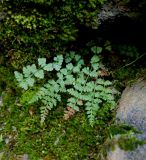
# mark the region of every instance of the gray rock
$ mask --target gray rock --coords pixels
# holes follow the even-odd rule
[[[124,16],[128,16],[128,13],[123,7],[116,4],[113,4],[112,2],[108,2],[102,6],[101,10],[98,15],[98,19],[99,23],[101,23],[107,20],[110,20],[111,22],[117,17]]]
[[[123,91],[122,96],[119,103],[116,117],[117,121],[117,123],[125,123],[137,129],[140,133],[134,135],[140,140],[142,140],[146,141],[146,81],[138,81],[138,82],[128,87]],[[107,159],[110,160],[146,160],[146,145],[139,145],[135,150],[131,151],[126,151],[122,150],[117,146],[116,146],[114,151],[109,151]]]
[[[3,105],[2,98],[0,95],[0,106],[2,106]]]
[[[3,91],[0,96],[0,107],[3,106],[3,97],[5,94],[5,92]]]
[[[110,151],[108,154],[108,155],[107,159],[110,160],[126,160],[125,157],[125,151],[124,151],[118,147],[118,144],[117,146],[116,144],[115,149],[114,151]]]
[[[120,101],[119,104],[116,117],[117,121],[124,123],[124,122],[128,124],[133,126],[134,127],[138,130],[142,132],[146,135],[146,82],[142,81],[137,83],[136,83],[130,87],[127,87],[124,91],[123,93]]]

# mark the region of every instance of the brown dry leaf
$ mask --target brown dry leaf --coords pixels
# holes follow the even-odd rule
[[[30,116],[33,116],[35,111],[34,112],[34,108],[32,107],[30,107],[29,112]]]
[[[99,72],[99,76],[103,77],[108,76],[110,75],[109,71],[107,69],[103,69]]]
[[[55,156],[52,154],[50,154],[46,156],[43,160],[56,160]]]
[[[26,154],[22,155],[17,155],[16,158],[15,156],[16,160],[29,160],[28,155]]]
[[[63,116],[64,120],[68,120],[69,119],[74,115],[76,111],[72,108],[68,106],[66,110],[64,112],[64,118]]]

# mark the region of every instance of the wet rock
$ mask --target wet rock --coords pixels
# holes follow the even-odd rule
[[[117,121],[117,123],[125,123],[136,128],[139,132],[140,133],[135,133],[135,138],[136,136],[138,140],[141,140],[146,141],[146,81],[138,81],[138,82],[132,85],[133,86],[128,86],[123,92],[119,104],[116,117]],[[108,160],[146,160],[146,145],[139,145],[135,150],[131,151],[127,151],[121,150],[116,144],[115,150],[109,152],[108,155]]]

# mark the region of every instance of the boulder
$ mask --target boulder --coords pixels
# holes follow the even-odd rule
[[[146,141],[146,81],[139,81],[134,84],[130,86],[126,87],[127,88],[123,91],[121,99],[120,99],[117,111],[116,117],[117,123],[125,123],[131,126],[132,126],[139,131],[139,133],[135,133],[135,137],[136,136],[138,140],[142,140]],[[120,149],[118,145],[116,145],[114,150],[109,152],[108,155],[107,159],[110,160],[146,160],[146,145],[139,145],[135,150],[131,151],[125,151]]]

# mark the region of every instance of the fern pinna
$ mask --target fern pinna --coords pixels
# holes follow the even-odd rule
[[[66,93],[70,96],[67,100],[67,106],[71,107],[78,112],[81,105],[85,108],[91,127],[95,122],[95,118],[100,107],[103,103],[107,102],[113,106],[115,101],[114,102],[114,97],[110,88],[111,82],[102,78],[101,79],[99,75],[101,68],[101,64],[100,59],[98,54],[102,51],[100,47],[93,47],[91,50],[96,54],[91,58],[90,65],[87,67],[82,57],[74,52],[71,52],[64,57],[61,55],[54,57],[54,61],[51,63],[46,63],[46,58],[38,58],[38,67],[34,64],[23,67],[23,72],[21,73],[15,71],[15,76],[18,83],[20,87],[24,89],[24,95],[31,87],[31,92],[28,93],[32,95],[30,96],[26,95],[30,98],[27,98],[27,103],[29,104],[37,102],[41,102],[42,106],[40,107],[41,117],[41,123],[43,123],[47,115],[49,110],[56,106],[58,102],[61,102],[61,93]],[[56,76],[49,80],[42,86],[36,89],[34,86],[37,81],[44,79],[45,75],[49,72],[54,72],[55,70]]]

